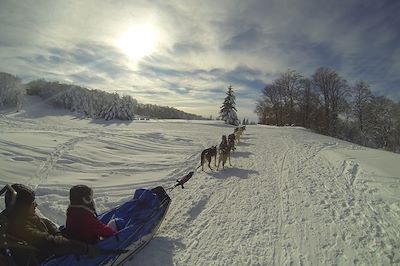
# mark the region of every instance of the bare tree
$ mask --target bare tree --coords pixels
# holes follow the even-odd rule
[[[257,115],[258,117],[258,122],[261,124],[267,124],[268,111],[268,107],[264,100],[258,100],[256,103],[256,107],[254,111]]]
[[[371,137],[376,148],[382,148],[390,150],[392,149],[392,145],[391,141],[394,137],[395,131],[395,103],[391,100],[383,96],[378,97],[374,97],[372,101],[372,107],[371,116],[372,114],[371,124],[372,128]]]
[[[365,121],[370,114],[368,114],[369,107],[370,107],[373,96],[371,92],[367,83],[361,80],[356,83],[352,89],[353,98],[352,103],[352,110],[354,115],[357,120],[358,126],[359,131],[361,135],[361,144],[365,145],[366,131],[366,121]]]
[[[302,77],[299,73],[294,70],[289,70],[284,73],[275,81],[275,85],[281,90],[281,95],[284,95],[283,99],[288,110],[287,115],[287,119],[286,123],[293,125],[295,118],[295,104],[297,104],[299,95],[300,95],[300,91],[302,87],[302,83],[301,81]]]
[[[289,70],[271,83],[263,88],[261,99],[257,101],[255,112],[258,116],[260,123],[282,125],[295,122],[299,125],[316,130],[321,133],[371,147],[384,149],[400,153],[400,103],[396,103],[385,97],[374,97],[367,83],[363,81],[356,82],[351,90],[346,81],[334,70],[327,68],[318,68],[311,78],[303,78],[295,71]]]
[[[313,90],[312,92],[311,80],[307,78],[301,80],[303,89],[300,91],[299,102],[299,113],[300,121],[301,125],[307,128],[311,128],[318,129],[319,125],[317,119],[319,113],[320,103],[318,96]]]
[[[284,113],[283,109],[284,105],[284,101],[283,99],[284,95],[282,90],[277,86],[276,82],[272,82],[274,83],[268,85],[262,90],[263,98],[260,102],[259,100],[258,108],[256,108],[256,112],[258,109],[258,113],[262,113],[265,117],[266,123],[270,122],[274,124],[279,126],[283,125],[284,117],[283,118]]]
[[[345,101],[345,97],[348,92],[348,88],[346,80],[340,77],[338,73],[334,70],[327,68],[319,68],[312,77],[312,82],[314,89],[320,93],[323,107],[324,111],[323,120],[323,133],[333,136],[336,135],[338,115]]]

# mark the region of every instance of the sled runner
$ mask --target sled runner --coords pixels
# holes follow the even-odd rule
[[[44,266],[67,265],[107,265],[112,266],[117,265],[121,265],[132,258],[138,251],[148,244],[158,229],[164,218],[170,205],[171,199],[162,187],[157,187],[150,190],[146,189],[140,189],[136,190],[132,199],[119,206],[108,211],[98,216],[99,220],[106,224],[113,220],[118,229],[118,233],[97,243],[96,246],[101,251],[100,255],[94,257],[82,256],[68,256],[51,258],[40,265]],[[0,239],[7,242],[2,242],[0,246],[4,257],[11,261],[13,254],[9,252],[9,249],[16,245],[21,246],[21,248],[30,248],[24,242],[12,244],[11,239]],[[0,229],[5,229],[1,223]],[[9,243],[6,247],[4,243]]]

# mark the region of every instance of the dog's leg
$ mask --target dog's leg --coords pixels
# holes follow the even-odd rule
[[[232,166],[231,161],[230,157],[231,159],[230,152],[228,155],[229,165]]]
[[[208,163],[209,168],[213,171],[213,170],[210,165],[211,164],[211,160],[212,160],[210,156],[210,159]]]

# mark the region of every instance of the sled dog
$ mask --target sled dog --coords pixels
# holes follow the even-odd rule
[[[231,148],[232,152],[233,151],[236,149],[235,146],[235,141],[236,137],[234,133],[229,135],[228,136],[228,144]]]
[[[243,127],[239,127],[235,128],[234,132],[236,143],[239,143],[240,138],[242,134],[245,129],[245,126],[241,126]]]
[[[201,156],[201,162],[200,166],[197,167],[198,169],[201,165],[202,169],[203,172],[204,170],[204,163],[206,163],[206,159],[208,161],[208,165],[211,170],[213,170],[210,165],[211,161],[212,161],[212,157],[214,157],[215,165],[216,166],[217,146],[213,146],[210,148],[206,149],[202,151]]]
[[[230,156],[232,148],[231,143],[228,142],[228,144],[224,149],[220,150],[219,155],[219,157],[217,169],[218,171],[221,161],[222,163],[222,168],[224,169],[225,164],[227,160],[229,161],[229,165],[232,166],[231,163]]]
[[[222,152],[220,151],[227,147],[228,144],[226,135],[223,135],[222,138],[221,142],[219,146],[219,151]]]

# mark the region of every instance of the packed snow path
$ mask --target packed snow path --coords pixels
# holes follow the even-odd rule
[[[231,160],[233,165],[218,171],[197,171],[184,190],[177,188],[170,193],[173,201],[166,218],[153,241],[128,264],[134,265],[369,265],[381,265],[400,264],[400,198],[399,155],[365,148],[298,128],[282,128],[262,126],[248,126]],[[72,184],[84,183],[94,187],[97,208],[101,212],[130,198],[134,189],[159,185],[170,186],[179,178],[199,165],[201,150],[219,143],[222,135],[233,133],[233,128],[217,122],[153,121],[115,124],[111,123],[99,124],[66,116],[30,118],[22,115],[4,115],[0,120],[0,169],[3,174],[0,180],[2,184],[18,182],[29,183],[37,187],[37,200],[40,212],[60,224],[65,221],[65,213],[68,203],[68,190]]]
[[[172,250],[166,252],[166,259],[170,258],[172,264],[183,265],[310,265],[365,264],[374,265],[399,263],[399,202],[387,203],[382,198],[374,196],[378,189],[367,186],[367,174],[358,180],[361,170],[358,163],[348,160],[335,164],[330,152],[343,148],[359,149],[359,147],[339,142],[335,139],[318,136],[301,129],[287,128],[283,129],[266,127],[249,127],[232,159],[234,166],[219,172],[199,173],[185,191],[174,191],[172,208],[160,233],[160,238],[152,243],[150,247],[137,258],[137,262],[144,261],[156,250],[169,246]]]

